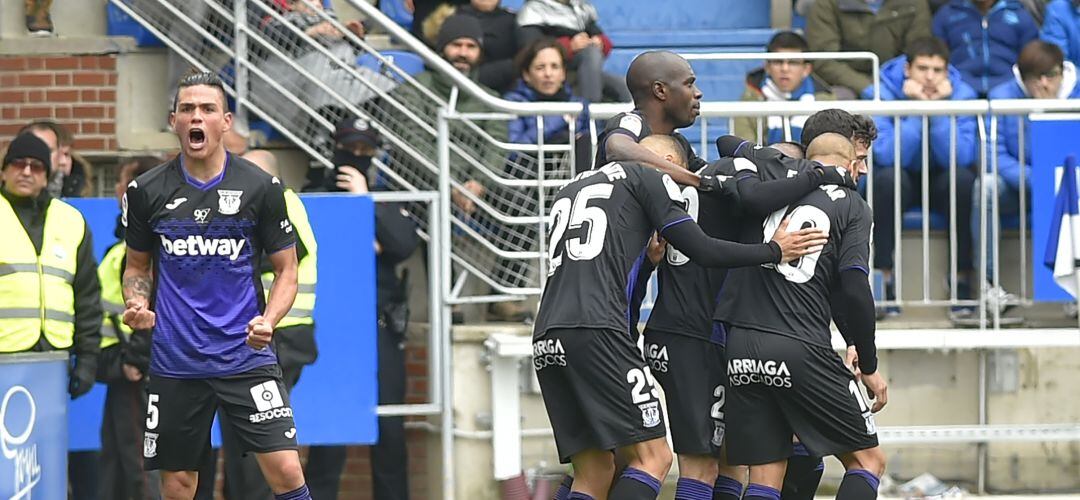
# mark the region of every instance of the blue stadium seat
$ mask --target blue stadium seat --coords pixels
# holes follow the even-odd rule
[[[107,19],[107,35],[112,36],[128,36],[134,38],[138,46],[143,47],[164,47],[165,45],[155,36],[125,12],[118,7],[111,3],[106,3]]]
[[[609,34],[628,31],[648,32],[671,31],[707,31],[724,32],[732,29],[765,28],[770,27],[770,7],[768,1],[737,1],[733,0],[702,2],[698,0],[666,0],[660,3],[653,0],[592,0],[598,11],[600,26]]]
[[[380,0],[379,7],[383,14],[387,15],[391,20],[405,28],[410,29],[413,23],[413,14],[406,9],[402,0]]]

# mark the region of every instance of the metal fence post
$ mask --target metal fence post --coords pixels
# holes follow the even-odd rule
[[[440,224],[436,231],[441,243],[438,268],[432,270],[439,273],[440,300],[439,323],[443,334],[439,347],[442,372],[441,411],[442,499],[453,500],[455,496],[454,460],[453,445],[453,376],[451,344],[452,344],[450,290],[451,276],[451,216],[450,154],[449,143],[448,110],[443,106],[439,111],[437,126],[437,151],[439,175],[439,202]]]

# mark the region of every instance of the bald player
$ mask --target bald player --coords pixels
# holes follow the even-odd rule
[[[713,328],[712,318],[716,297],[724,283],[727,268],[707,268],[695,262],[674,247],[669,247],[657,266],[659,293],[644,332],[646,362],[651,372],[664,390],[673,448],[677,456],[680,476],[674,497],[680,499],[714,499],[714,485],[719,475],[735,480],[741,496],[741,483],[736,478],[745,477],[746,470],[726,465],[721,448],[725,436],[724,409],[726,372],[723,340]],[[709,237],[736,241],[739,227],[738,198],[734,181],[733,159],[724,159],[702,168],[699,173],[725,181],[719,190],[699,193],[694,187],[683,188],[684,208]],[[643,139],[639,144],[669,161],[685,168],[688,160],[680,143],[673,136],[654,134]]]
[[[822,249],[791,263],[732,270],[729,275],[744,274],[739,292],[721,303],[715,316],[727,325],[727,434],[728,458],[732,463],[750,465],[750,483],[743,498],[779,500],[787,460],[793,451],[792,435],[817,454],[837,456],[847,471],[836,498],[843,500],[876,498],[878,479],[886,467],[884,455],[878,445],[873,415],[887,403],[887,384],[877,371],[873,301],[867,278],[870,234],[872,218],[868,204],[848,185],[823,185],[791,206],[773,213],[765,222],[763,233],[767,241],[781,220],[788,219],[796,227],[812,227],[827,231],[830,237]],[[858,160],[849,137],[825,132],[812,141],[807,150],[807,158],[824,167],[839,167],[851,172],[855,180],[867,170]],[[852,372],[832,348],[829,324],[835,308],[843,310],[843,328],[853,333],[863,381],[874,404],[868,405]]]
[[[656,168],[669,175],[679,184],[697,187],[702,190],[720,189],[719,183],[711,178],[702,179],[692,171],[704,165],[700,159],[690,161],[691,170],[677,165],[639,144],[642,139],[655,134],[676,136],[689,157],[693,155],[689,142],[675,130],[692,125],[698,116],[702,94],[696,85],[696,76],[689,64],[684,58],[670,51],[647,51],[634,58],[627,72],[626,81],[634,101],[635,109],[612,117],[597,138],[597,153],[593,167],[598,168],[612,161],[638,162]]]

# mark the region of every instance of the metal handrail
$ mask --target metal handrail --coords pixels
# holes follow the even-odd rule
[[[851,52],[776,52],[754,53],[725,53],[721,52],[705,53],[680,53],[679,55],[689,61],[721,61],[744,60],[790,60],[794,59],[817,60],[858,60],[869,59],[872,63],[872,76],[873,100],[880,100],[880,60],[876,53],[864,51],[853,51]]]
[[[583,110],[583,104],[574,102],[524,102],[510,101],[490,95],[478,84],[467,77],[410,33],[389,18],[373,5],[363,0],[347,0],[348,4],[360,11],[368,20],[373,22],[388,33],[397,41],[422,58],[427,67],[439,72],[450,79],[462,90],[495,110],[521,116],[536,115],[552,116],[566,114],[580,114]]]

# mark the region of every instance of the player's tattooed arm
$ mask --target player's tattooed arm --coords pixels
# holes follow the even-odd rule
[[[152,328],[155,322],[155,316],[150,307],[149,302],[153,287],[153,281],[151,265],[151,257],[149,253],[135,250],[129,246],[126,253],[122,284],[126,307],[123,316],[123,322],[135,330],[146,330]]]

